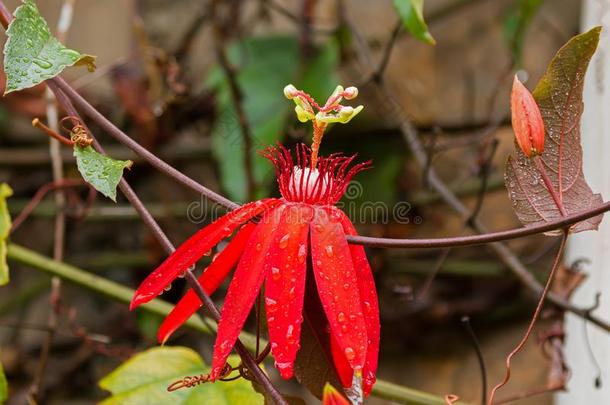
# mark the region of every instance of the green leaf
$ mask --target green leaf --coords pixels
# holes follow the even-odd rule
[[[167,387],[176,381],[188,376],[195,376],[208,372],[208,368],[198,354],[188,348],[182,347],[166,347],[153,348],[138,354],[124,363],[98,383],[100,387],[111,392],[112,396],[102,401],[100,405],[195,405],[199,404],[214,405],[247,404],[255,405],[264,403],[263,396],[255,392],[250,382],[241,378],[233,381],[201,384],[192,388],[185,388],[171,392],[167,392]],[[228,359],[230,364],[235,365],[239,363],[239,356],[232,356]]]
[[[255,179],[258,186],[265,186],[272,178],[273,168],[267,160],[258,155],[257,151],[283,138],[283,130],[288,114],[292,113],[291,104],[284,98],[283,89],[289,82],[297,84],[314,95],[326,97],[337,84],[336,69],[338,58],[337,46],[333,43],[323,47],[305,66],[300,66],[299,45],[295,37],[272,36],[251,38],[229,47],[228,54],[230,61],[236,66],[239,73],[237,79],[244,96],[243,104],[253,137],[251,153]],[[219,164],[222,187],[233,200],[245,202],[248,196],[244,160],[243,139],[230,94],[229,85],[220,69],[214,69],[208,78],[207,84],[216,90],[219,115],[212,130],[212,144],[213,152]],[[264,188],[259,187],[259,193]]]
[[[95,57],[90,55],[82,54],[63,45],[52,35],[47,23],[41,15],[35,3],[31,0],[24,0],[22,5],[18,7],[14,14],[15,18],[11,22],[7,31],[8,39],[4,48],[4,67],[7,78],[5,94],[34,86],[61,73],[65,67],[76,65],[86,65],[89,71],[95,70]]]
[[[1,362],[0,364],[0,404],[4,404],[3,403],[8,400],[8,385],[3,369]]]
[[[7,284],[9,281],[9,271],[6,258],[7,252],[7,240],[10,232],[11,224],[11,220],[6,200],[9,197],[13,194],[12,189],[6,183],[1,183],[0,186],[0,286]]]
[[[542,0],[518,0],[515,5],[512,11],[509,13],[504,22],[504,35],[513,56],[513,59],[517,67],[521,65],[522,61],[523,46],[525,34],[529,25],[529,24],[542,4]]]
[[[124,168],[131,168],[132,162],[130,161],[116,160],[96,152],[91,146],[83,147],[74,145],[74,156],[76,157],[78,169],[84,180],[93,186],[99,192],[116,202],[116,188],[123,174]]]
[[[425,23],[423,15],[423,0],[394,0],[394,5],[406,29],[416,38],[428,44],[434,45],[436,42],[428,30],[427,24]]]

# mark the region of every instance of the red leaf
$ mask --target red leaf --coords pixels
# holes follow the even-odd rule
[[[197,232],[176,249],[164,262],[145,279],[135,293],[130,306],[133,309],[155,298],[175,279],[215,246],[221,240],[227,237],[240,225],[264,211],[269,209],[278,204],[279,199],[266,199],[246,204],[229,213]]]
[[[562,217],[561,204],[566,216],[589,209],[602,203],[601,195],[593,194],[584,177],[582,170],[582,151],[580,143],[580,119],[583,107],[582,101],[584,77],[590,60],[597,47],[601,27],[599,27],[573,38],[563,47],[558,52],[550,64],[547,71],[537,86],[533,94],[541,112],[546,132],[544,151],[540,156],[530,160],[518,147],[509,158],[506,166],[505,179],[514,210],[522,223],[527,226],[553,221]],[[602,217],[598,216],[573,225],[570,232],[577,232],[597,229]],[[542,178],[535,162],[540,158],[560,204],[556,203]]]
[[[253,223],[248,223],[243,227],[225,248],[204,271],[199,278],[199,283],[208,295],[213,294],[227,276],[239,259],[256,225]],[[202,302],[193,290],[190,289],[185,295],[176,305],[164,320],[159,329],[158,334],[158,341],[163,343],[185,322],[202,306]]]

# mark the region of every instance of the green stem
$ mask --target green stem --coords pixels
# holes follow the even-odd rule
[[[36,252],[11,242],[8,246],[7,257],[11,260],[60,278],[64,280],[100,294],[119,302],[127,304],[131,301],[134,290],[71,265],[53,260]],[[381,398],[387,399],[397,403],[411,405],[442,405],[446,402],[440,397],[378,379],[371,395]],[[142,310],[162,316],[166,316],[173,309],[173,305],[159,299],[155,299],[139,308]],[[208,334],[215,334],[215,323],[210,330],[197,314],[188,320],[185,325],[195,330]],[[241,340],[248,349],[253,351],[256,346],[256,337],[246,332],[242,332],[240,336]],[[260,345],[264,346],[268,343],[261,340]]]

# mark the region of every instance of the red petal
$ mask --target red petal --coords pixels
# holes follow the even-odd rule
[[[176,249],[164,262],[145,279],[135,293],[130,306],[133,309],[155,298],[177,277],[185,271],[221,240],[229,236],[238,226],[264,211],[278,204],[279,199],[265,199],[244,205],[229,213],[197,232]]]
[[[239,259],[245,247],[247,241],[250,237],[256,225],[253,223],[248,223],[243,227],[225,248],[204,271],[199,278],[199,283],[208,295],[213,294],[227,276]],[[160,326],[158,333],[158,341],[162,343],[166,342],[168,338],[202,306],[201,301],[193,289],[189,289],[185,296],[179,301]]]
[[[337,340],[339,346],[346,356],[348,362],[353,370],[361,370],[365,364],[367,341],[366,326],[360,303],[360,296],[356,273],[352,261],[351,255],[341,223],[337,222],[337,218],[321,208],[317,208],[311,226],[311,245],[313,269],[320,298],[331,328],[331,333]]]
[[[288,379],[292,377],[295,358],[300,346],[299,344],[301,329],[308,247],[309,224],[313,214],[312,207],[305,205],[293,205],[286,208],[280,221],[281,232],[277,233],[273,244],[270,248],[267,265],[269,269],[266,276],[265,293],[265,299],[269,337],[276,366],[283,378]]]
[[[350,403],[345,397],[340,394],[338,390],[328,383],[326,383],[324,387],[322,405],[350,405]]]
[[[237,267],[232,281],[229,287],[221,314],[216,341],[214,347],[212,370],[209,377],[213,380],[218,378],[235,343],[259,291],[266,274],[269,251],[276,233],[281,231],[280,222],[281,215],[286,205],[280,205],[279,207],[265,214],[254,231],[254,235],[248,241],[246,247]]]
[[[363,390],[365,395],[368,396],[376,380],[376,374],[378,362],[378,356],[380,341],[380,324],[378,300],[375,284],[372,272],[363,246],[359,245],[349,245],[355,270],[357,275],[360,297],[362,308],[366,323],[368,342],[366,360],[363,371]],[[350,220],[341,210],[335,208],[333,211],[337,212],[339,216],[344,230],[347,235],[357,235],[357,232]]]

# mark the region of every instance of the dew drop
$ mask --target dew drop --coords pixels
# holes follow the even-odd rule
[[[327,245],[329,246],[326,246],[325,250],[328,257],[332,257],[334,253],[332,245]]]
[[[261,251],[262,247],[262,244],[261,243],[257,243],[256,245],[256,249],[257,251]]]
[[[339,314],[337,316],[337,321],[341,323],[345,322],[346,318],[345,314],[343,312],[339,312]]]
[[[33,60],[33,63],[43,69],[48,69],[52,67],[52,64],[49,62],[45,60],[38,58],[37,58]]]
[[[277,306],[277,301],[273,299],[267,297],[266,299],[265,297],[265,301],[267,308],[267,310],[271,312],[275,311]]]
[[[280,278],[280,269],[276,267],[272,267],[271,270],[272,279],[276,281],[278,281]]]
[[[305,245],[306,244],[301,244],[299,247],[297,258],[299,263],[304,263],[307,255],[307,249]]]
[[[295,342],[294,330],[294,326],[291,324],[290,324],[287,329],[286,335],[287,343],[292,344],[296,343]]]
[[[279,248],[281,249],[285,249],[287,246],[290,236],[290,234],[286,234],[280,239],[279,244]]]
[[[346,347],[344,351],[345,355],[348,360],[352,360],[355,358],[355,354],[354,350],[350,347]]]

